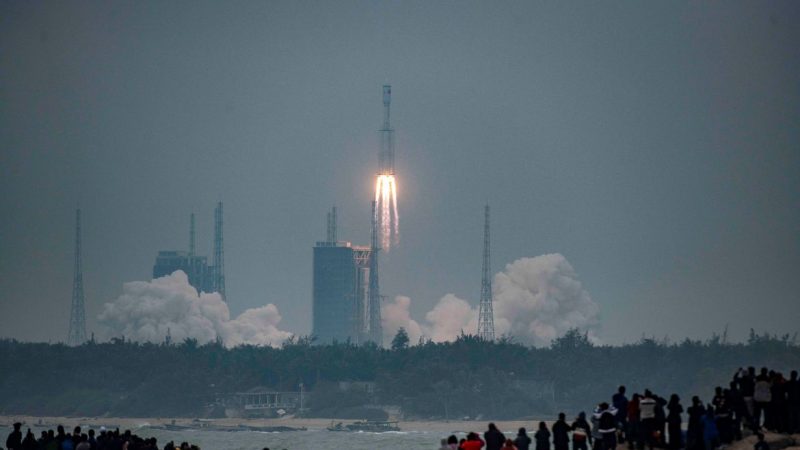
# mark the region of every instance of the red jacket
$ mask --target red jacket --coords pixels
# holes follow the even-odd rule
[[[484,441],[480,439],[476,440],[469,441],[471,440],[469,440],[464,442],[461,447],[462,450],[479,450],[484,447]]]

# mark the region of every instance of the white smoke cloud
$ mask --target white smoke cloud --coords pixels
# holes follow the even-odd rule
[[[588,331],[591,339],[598,341],[592,332],[598,323],[599,308],[577,278],[577,274],[564,256],[557,254],[548,254],[530,258],[521,258],[507,265],[503,271],[495,275],[493,282],[493,308],[496,336],[510,335],[518,342],[531,345],[545,346],[571,328]],[[397,297],[394,303],[384,309],[384,331],[390,341],[399,327],[418,330],[423,336],[436,342],[453,341],[463,332],[474,335],[477,331],[478,308],[452,294],[446,294],[425,317],[425,323],[420,324],[412,319],[409,312],[410,302],[409,297]]]
[[[401,327],[405,329],[408,334],[409,338],[411,344],[416,344],[424,333],[419,324],[411,318],[409,309],[411,301],[409,297],[403,296],[396,296],[393,302],[381,306],[381,320],[385,343],[389,344]]]
[[[228,347],[244,344],[278,346],[292,334],[277,328],[281,318],[276,306],[272,304],[248,310],[232,320],[227,305],[218,293],[199,293],[189,284],[187,275],[179,270],[170,275],[147,282],[143,281],[130,282],[123,285],[123,294],[111,303],[107,303],[97,319],[106,338],[122,336],[129,340],[140,342],[163,342],[169,332],[174,342],[181,342],[188,338],[195,339],[202,344],[214,341],[219,338]]]
[[[581,284],[573,267],[562,254],[547,254],[532,258],[521,258],[505,266],[505,270],[494,277],[493,286],[495,325],[497,333],[510,335],[520,342],[536,345],[549,345],[553,339],[562,335],[572,327],[587,331],[593,336],[592,332],[598,323],[599,308]]]
[[[477,328],[478,318],[478,310],[471,307],[467,301],[459,298],[452,294],[448,294],[441,298],[435,307],[425,315],[425,319],[428,324],[426,327],[426,336],[435,342],[444,342],[453,340],[462,333],[469,334],[474,334]]]

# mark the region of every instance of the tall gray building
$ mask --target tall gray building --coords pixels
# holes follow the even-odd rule
[[[369,278],[370,246],[354,246],[349,242],[336,240],[335,207],[328,216],[328,240],[317,242],[313,250],[313,293],[312,332],[318,343],[326,344],[334,341],[360,343],[370,340],[369,331]]]
[[[199,292],[219,292],[223,300],[227,301],[224,288],[224,270],[222,266],[223,257],[222,242],[222,202],[219,202],[214,212],[215,219],[214,228],[214,265],[209,265],[207,256],[200,256],[195,253],[195,214],[191,214],[190,221],[189,251],[163,250],[158,252],[153,269],[153,279],[169,275],[178,270],[185,272],[191,285]]]

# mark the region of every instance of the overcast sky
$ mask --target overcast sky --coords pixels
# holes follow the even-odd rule
[[[421,316],[448,292],[477,303],[480,288],[483,204],[490,201],[493,215],[493,263],[495,271],[521,257],[561,252],[601,310],[600,337],[607,343],[633,342],[644,336],[705,338],[729,325],[731,337],[743,340],[749,329],[794,334],[800,327],[800,2],[405,2],[1,1],[0,14],[0,335],[27,340],[64,340],[67,335],[72,277],[74,209],[79,202],[84,216],[84,272],[88,329],[103,305],[120,295],[124,281],[149,280],[158,249],[188,249],[189,213],[197,213],[199,252],[211,255],[214,203],[225,201],[227,294],[233,313],[274,302],[284,317],[280,327],[302,334],[311,330],[311,247],[325,236],[325,212],[333,203],[339,207],[339,238],[368,244],[369,208],[381,123],[381,84],[392,83],[400,216],[400,245],[382,258],[382,293],[411,297],[413,314]]]

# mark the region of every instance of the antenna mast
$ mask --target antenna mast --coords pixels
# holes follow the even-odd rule
[[[491,273],[490,258],[490,209],[488,203],[485,208],[484,243],[483,254],[481,291],[479,309],[478,337],[486,341],[495,341],[495,334],[493,316]]]
[[[75,241],[74,272],[69,332],[67,344],[74,346],[83,344],[86,340],[85,313],[82,269],[81,232],[81,211],[79,207],[76,211],[76,230]]]

